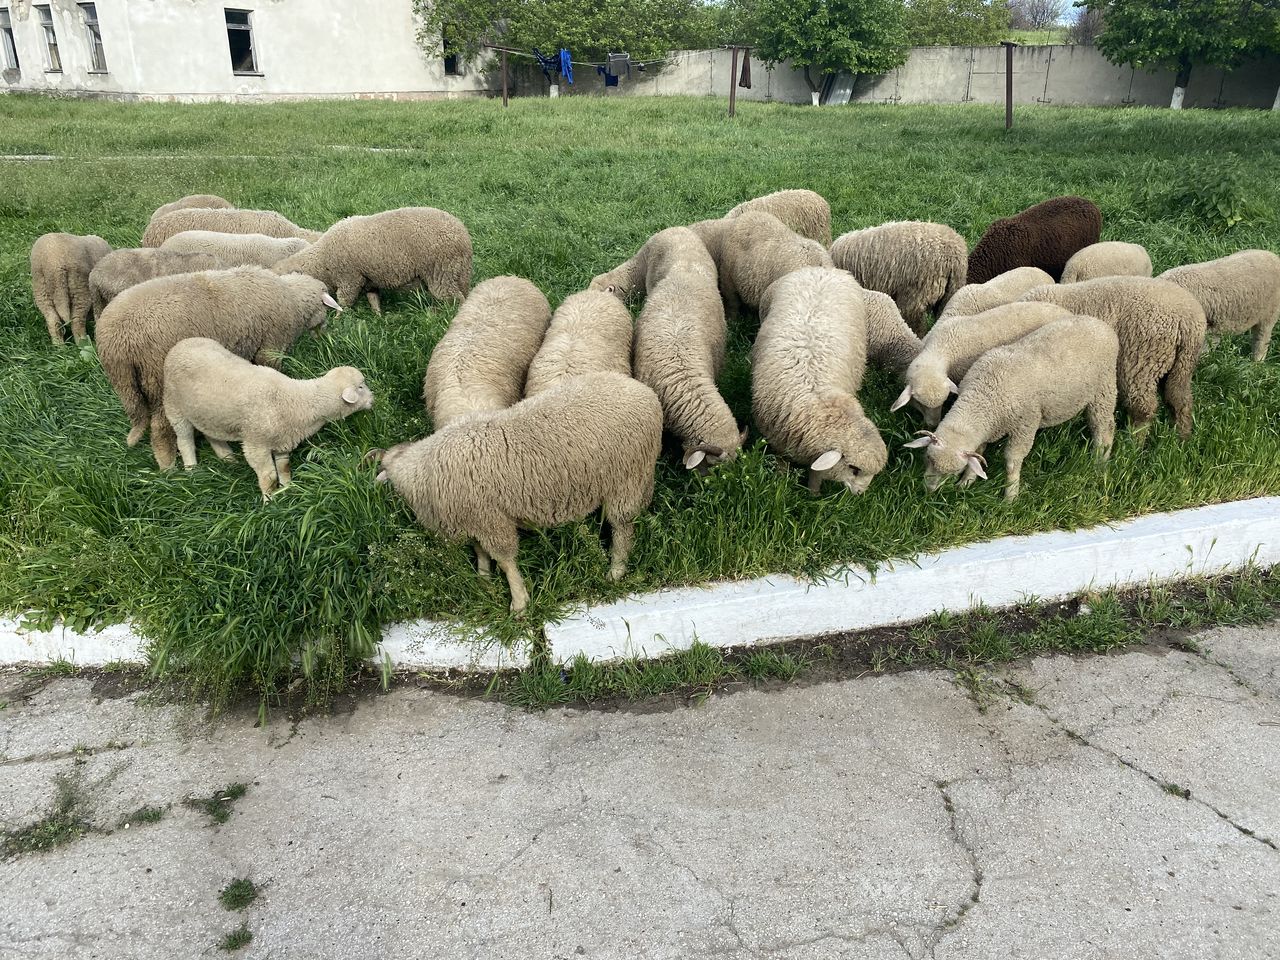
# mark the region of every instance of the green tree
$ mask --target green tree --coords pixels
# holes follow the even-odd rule
[[[1277,0],[1084,0],[1076,5],[1102,12],[1103,28],[1096,40],[1096,47],[1114,63],[1128,63],[1146,70],[1170,69],[1176,72],[1171,108],[1180,109],[1194,65],[1206,65],[1230,69],[1247,57],[1276,47],[1278,8]]]
[[[740,29],[745,41],[754,43],[756,55],[770,65],[786,60],[802,70],[811,90],[818,91],[825,77],[844,71],[852,73],[884,73],[904,63],[909,53],[902,0],[748,0],[743,4]]]
[[[1006,0],[909,0],[905,9],[905,24],[908,42],[913,45],[989,45],[997,43],[1005,34],[1010,24],[1010,10]]]

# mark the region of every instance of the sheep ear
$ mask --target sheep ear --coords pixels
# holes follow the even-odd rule
[[[969,466],[977,476],[984,480],[988,478],[981,457],[973,454],[967,454],[966,459]]]
[[[922,436],[903,444],[904,448],[913,449],[927,447],[935,442],[933,438],[929,436]]]
[[[912,387],[908,384],[891,406],[891,411],[895,411],[903,407],[910,401],[912,394]]]
[[[359,398],[359,392],[357,388],[353,387],[347,387],[342,391],[341,396],[342,400],[349,404],[355,404]]]
[[[836,465],[841,459],[842,455],[839,450],[829,450],[818,457],[810,466],[810,470],[817,472],[825,471],[830,469]]]
[[[743,426],[739,434],[739,442],[740,446],[745,446],[748,436],[749,430],[748,426]]]
[[[700,465],[706,458],[706,452],[700,449],[693,451],[686,456],[683,462],[686,469],[694,469]]]
[[[362,459],[362,463],[380,463],[386,453],[385,449],[375,448],[366,452]]]
[[[344,310],[333,297],[326,291],[322,295],[321,300],[323,305],[340,313]]]
[[[389,482],[389,477],[388,472],[384,469],[377,474],[375,483],[380,484],[385,484]]]
[[[608,284],[606,287],[606,292],[610,294],[615,294],[617,289],[614,284]]]
[[[959,394],[959,388],[955,382],[949,378],[946,380],[949,393],[954,394]]]

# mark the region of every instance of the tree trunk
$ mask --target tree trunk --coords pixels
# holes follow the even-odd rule
[[[1171,109],[1177,110],[1182,109],[1184,98],[1191,74],[1192,66],[1190,60],[1182,56],[1179,60],[1179,68],[1175,80],[1175,85],[1170,105]]]
[[[803,70],[805,80],[811,92],[817,92],[819,88],[815,85],[810,73],[810,67],[806,64]]]
[[[1280,88],[1278,88],[1276,98],[1273,104],[1272,111],[1280,111]]]

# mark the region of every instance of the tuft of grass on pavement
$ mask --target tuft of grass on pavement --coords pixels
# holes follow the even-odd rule
[[[87,796],[78,775],[59,775],[54,778],[55,800],[51,810],[33,824],[4,832],[2,848],[5,858],[49,850],[75,841],[93,829],[87,818]]]
[[[233,804],[247,794],[248,787],[245,783],[235,782],[207,797],[189,797],[183,802],[187,807],[205,813],[214,824],[223,824],[229,820],[233,809]]]
[[[252,880],[245,878],[237,878],[229,883],[220,891],[218,899],[223,908],[229,911],[237,911],[244,910],[258,898],[261,889]]]
[[[240,927],[224,936],[218,945],[221,950],[227,952],[233,952],[247,946],[253,939],[253,935],[245,921]]]

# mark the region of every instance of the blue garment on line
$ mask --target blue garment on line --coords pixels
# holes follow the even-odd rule
[[[573,77],[571,56],[569,50],[562,48],[559,53],[560,59],[560,71],[568,84],[572,85],[574,82]]]

